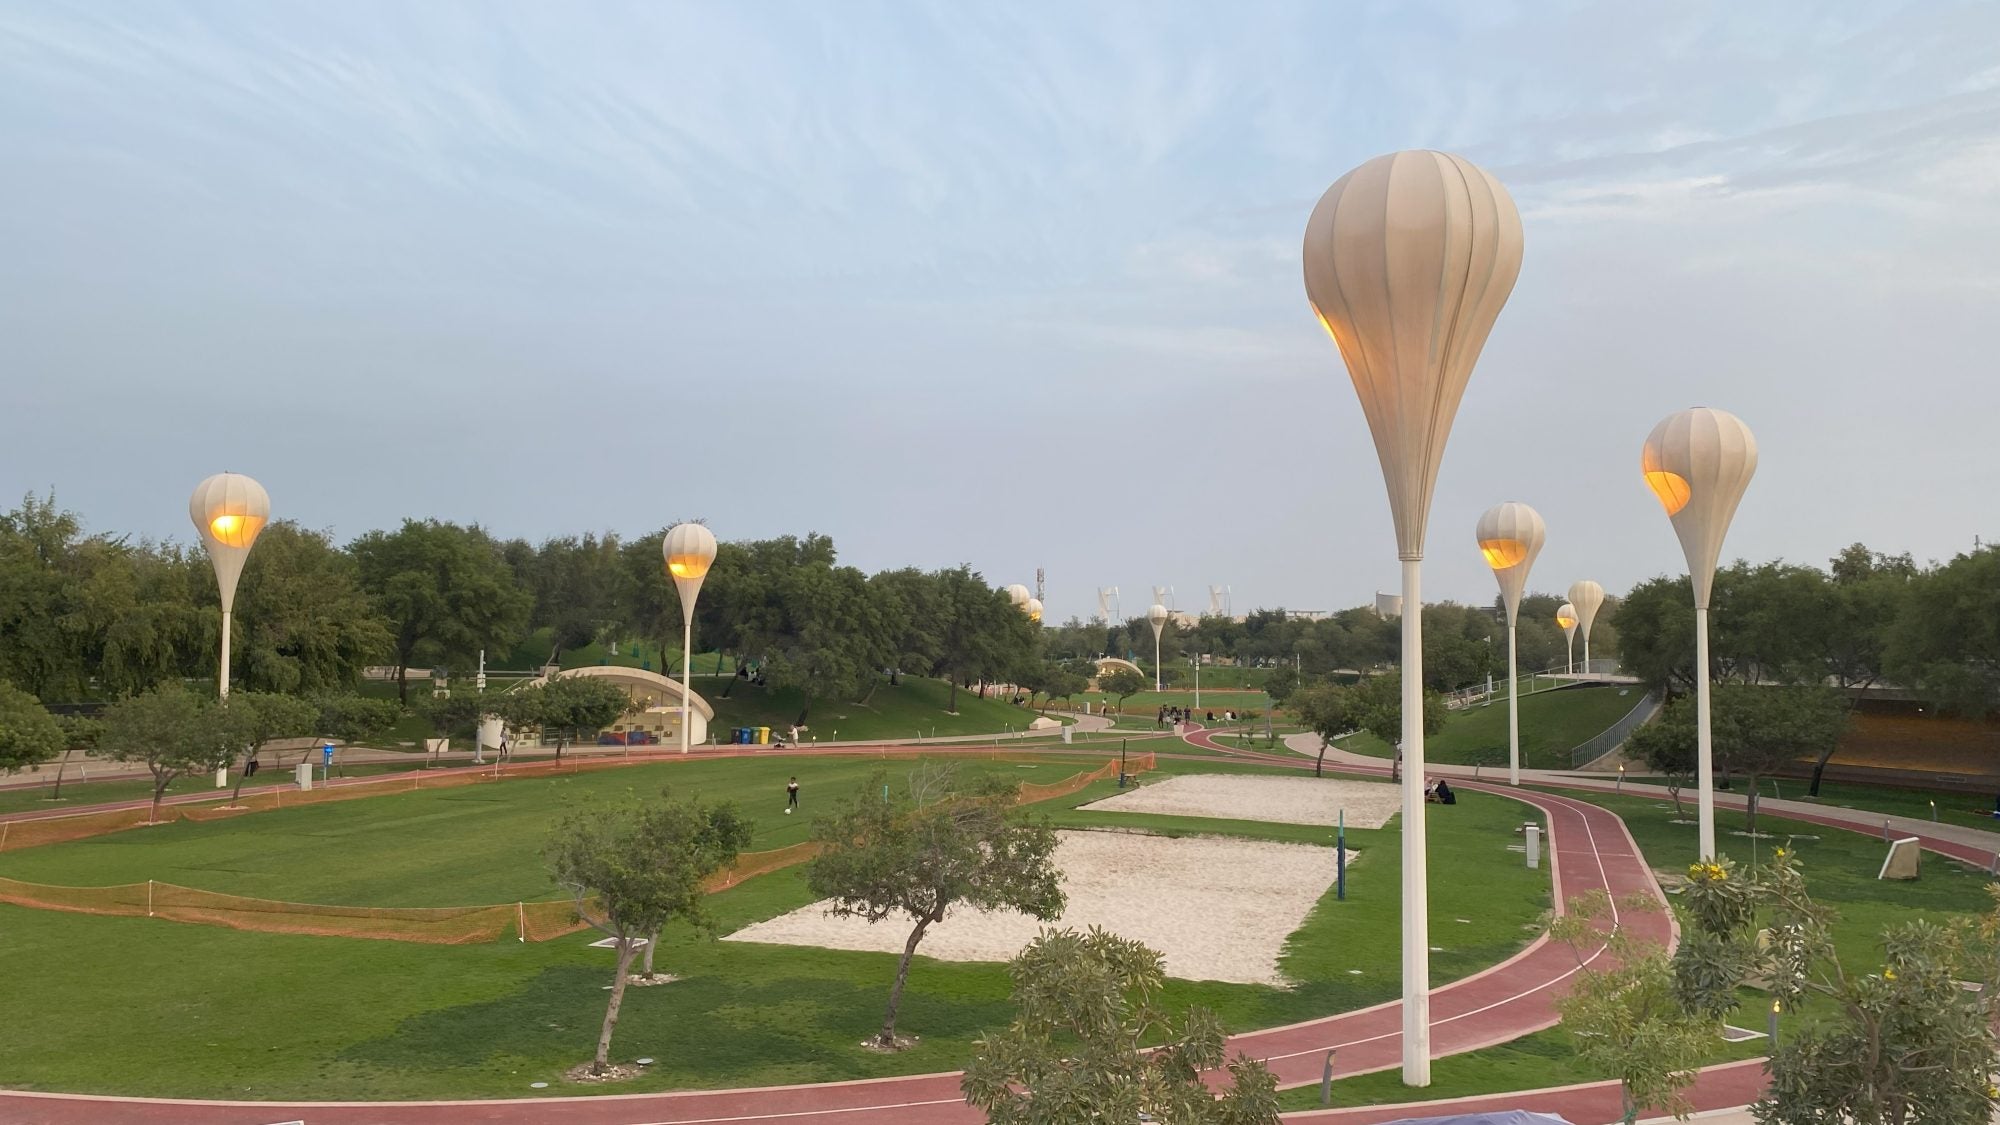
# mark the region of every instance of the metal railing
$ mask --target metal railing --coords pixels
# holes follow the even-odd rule
[[[1641,725],[1653,717],[1662,704],[1660,698],[1654,692],[1647,692],[1629,712],[1609,728],[1572,750],[1571,755],[1572,768],[1579,768],[1615,750]]]

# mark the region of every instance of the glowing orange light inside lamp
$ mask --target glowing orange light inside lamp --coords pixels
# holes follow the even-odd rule
[[[1500,570],[1508,569],[1517,565],[1525,558],[1527,551],[1526,544],[1516,539],[1480,540],[1479,547],[1484,557],[1491,569]]]
[[[229,547],[246,548],[253,542],[264,521],[258,517],[240,514],[225,513],[212,518],[209,525],[210,531],[217,541]]]
[[[1570,628],[1576,624],[1576,619],[1566,615],[1558,614],[1556,620],[1559,627],[1566,629]]]
[[[705,577],[713,561],[703,555],[674,555],[668,559],[668,570],[673,577],[690,579]]]
[[[1644,473],[1645,482],[1654,492],[1671,518],[1684,508],[1691,498],[1691,488],[1686,479],[1675,473],[1662,469],[1647,469]]]

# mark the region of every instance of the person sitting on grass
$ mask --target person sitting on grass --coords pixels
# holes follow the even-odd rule
[[[1456,795],[1444,778],[1439,778],[1435,785],[1434,798],[1437,802],[1446,805],[1456,805]]]

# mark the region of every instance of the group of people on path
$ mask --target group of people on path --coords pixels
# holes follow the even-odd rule
[[[1195,721],[1195,714],[1191,708],[1161,706],[1156,717],[1156,730],[1168,723],[1177,724]],[[1212,726],[1217,720],[1217,715],[1213,708],[1205,711],[1205,723]],[[1235,722],[1238,718],[1237,713],[1232,709],[1223,712],[1223,722]]]

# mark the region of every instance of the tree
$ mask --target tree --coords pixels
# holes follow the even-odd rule
[[[1682,1005],[1672,962],[1660,947],[1635,940],[1617,922],[1610,898],[1600,889],[1570,900],[1568,911],[1549,920],[1550,938],[1570,947],[1579,965],[1570,993],[1557,1003],[1564,1027],[1573,1035],[1579,1059],[1599,1072],[1613,1074],[1621,1081],[1622,1122],[1633,1125],[1640,1110],[1654,1105],[1680,1117],[1690,1109],[1680,1093],[1694,1082],[1719,1020],[1688,1011]],[[1618,903],[1624,911],[1659,910],[1659,902],[1643,892]],[[1602,945],[1610,955],[1593,959],[1590,955]]]
[[[1817,1016],[1795,1028],[1768,1061],[1769,1084],[1752,1113],[1763,1125],[1818,1125],[1825,1121],[1860,1125],[1985,1125],[1999,1096],[1990,1078],[2000,1063],[1992,1028],[2000,1013],[2000,962],[1992,952],[2000,931],[2000,904],[1972,924],[1960,919],[1944,924],[1918,919],[1891,925],[1882,933],[1883,966],[1878,972],[1852,973],[1834,946],[1831,912],[1810,899],[1797,856],[1781,846],[1755,875],[1746,875],[1726,859],[1692,866],[1682,900],[1688,924],[1675,960],[1678,987],[1696,1008],[1717,1013],[1734,1006],[1737,986],[1749,974],[1766,981],[1780,1010],[1795,1011],[1810,998]],[[1981,984],[1980,991],[1967,991],[1959,981]]]
[[[0,775],[30,768],[52,759],[65,750],[65,733],[57,721],[35,697],[4,682],[0,682]]]
[[[245,737],[241,724],[231,718],[217,701],[193,695],[178,684],[168,684],[111,705],[104,713],[100,747],[112,761],[144,763],[153,777],[150,822],[157,821],[157,810],[167,787],[183,773],[202,773],[225,767]]]
[[[1916,578],[1889,634],[1884,668],[1895,681],[1916,689],[1942,710],[1970,718],[1982,718],[2000,710],[2000,548],[1988,547],[1959,557]]]
[[[1126,700],[1131,696],[1145,690],[1148,686],[1141,674],[1130,668],[1120,667],[1106,675],[1099,677],[1098,684],[1100,689],[1118,696],[1120,712],[1122,714]]]
[[[316,720],[312,725],[320,736],[339,741],[348,746],[363,744],[374,740],[389,732],[400,718],[400,709],[388,700],[378,700],[355,694],[324,694],[312,698],[311,703],[316,711]]]
[[[246,563],[235,601],[236,661],[244,685],[252,690],[302,695],[352,688],[364,667],[386,658],[392,650],[389,628],[359,584],[355,559],[334,546],[325,533],[306,530],[286,520],[265,527]],[[215,605],[212,581],[204,587],[204,605]]]
[[[1372,735],[1394,749],[1392,776],[1401,779],[1402,704],[1400,671],[1366,677],[1350,689],[1349,703],[1353,726]],[[1423,731],[1427,736],[1441,731],[1449,712],[1442,695],[1426,689],[1423,693]]]
[[[613,724],[634,706],[625,690],[607,680],[591,676],[557,676],[540,685],[525,687],[501,698],[502,712],[515,728],[538,727],[545,732],[556,732],[558,759],[571,732],[595,733]]]
[[[1747,830],[1755,836],[1760,779],[1803,759],[1816,759],[1822,766],[1837,745],[1848,719],[1847,702],[1834,690],[1821,687],[1772,685],[1758,686],[1727,684],[1715,688],[1712,724],[1713,748],[1716,763],[1731,773],[1744,775],[1748,782]]]
[[[525,622],[533,599],[519,585],[498,546],[483,529],[430,520],[408,520],[395,532],[372,531],[358,539],[349,548],[358,565],[360,582],[390,626],[400,702],[408,705],[406,670],[416,659],[471,659],[476,650],[508,648]]]
[[[1264,690],[1276,704],[1283,706],[1291,694],[1301,686],[1300,678],[1297,672],[1288,665],[1273,670],[1264,680]]]
[[[1275,1079],[1260,1060],[1226,1058],[1226,1037],[1220,1019],[1206,1007],[1190,1006],[1178,1021],[1158,1002],[1165,979],[1161,955],[1139,942],[1093,927],[1088,933],[1047,929],[1009,963],[1016,1017],[1004,1031],[981,1034],[961,1082],[968,1103],[984,1111],[992,1125],[1071,1125],[1078,1122],[1166,1121],[1179,1125],[1275,1125],[1279,1121]],[[1218,1097],[1202,1076],[1226,1063],[1232,1079]]]
[[[552,646],[549,664],[560,663],[561,652],[592,643],[618,620],[629,573],[622,565],[619,538],[608,533],[602,540],[591,534],[548,539],[543,543],[526,569],[534,600],[528,621],[531,627],[547,627],[551,632]],[[656,545],[650,561],[652,572],[659,573],[663,559]]]
[[[1682,791],[1695,780],[1698,767],[1698,748],[1694,704],[1691,697],[1681,696],[1665,706],[1652,721],[1641,726],[1630,735],[1624,748],[1625,755],[1645,764],[1649,770],[1662,776],[1675,805],[1677,819],[1684,819],[1685,811],[1681,801]]]
[[[1300,688],[1291,694],[1287,709],[1310,731],[1320,738],[1319,754],[1315,764],[1315,776],[1322,776],[1325,753],[1334,738],[1350,733],[1358,728],[1355,695],[1357,690],[1323,682]]]
[[[831,899],[830,915],[860,917],[873,924],[899,915],[911,925],[876,1042],[884,1048],[896,1048],[895,1022],[912,959],[926,931],[958,904],[980,909],[1015,909],[1044,920],[1058,916],[1064,905],[1059,872],[1052,863],[1057,838],[1045,821],[1031,821],[1014,810],[1016,788],[1002,779],[987,777],[961,788],[949,766],[924,767],[912,775],[908,786],[889,800],[874,795],[887,792],[885,775],[879,771],[846,808],[815,822],[812,838],[824,849],[807,866],[807,884],[817,896]]]
[[[78,750],[88,750],[97,746],[103,725],[97,719],[80,715],[67,715],[57,718],[63,734],[63,750],[52,789],[50,800],[61,800],[61,790],[70,756]]]
[[[1048,705],[1059,699],[1067,700],[1089,688],[1089,674],[1072,664],[1053,664],[1048,666],[1042,674],[1040,686],[1047,699],[1042,710],[1045,714]]]
[[[311,737],[319,718],[319,709],[310,701],[293,696],[259,692],[240,692],[229,697],[224,708],[242,741],[237,745],[245,751],[245,768],[239,768],[231,799],[232,806],[238,803],[247,775],[248,759],[253,758],[264,743],[280,738]]]
[[[617,968],[590,1073],[604,1073],[631,965],[642,937],[657,934],[668,921],[683,920],[710,934],[714,927],[704,903],[703,881],[732,862],[752,837],[752,828],[730,804],[709,804],[694,798],[677,800],[666,794],[659,802],[581,807],[565,815],[553,828],[543,851],[556,881],[572,892],[579,917],[614,940]]]

